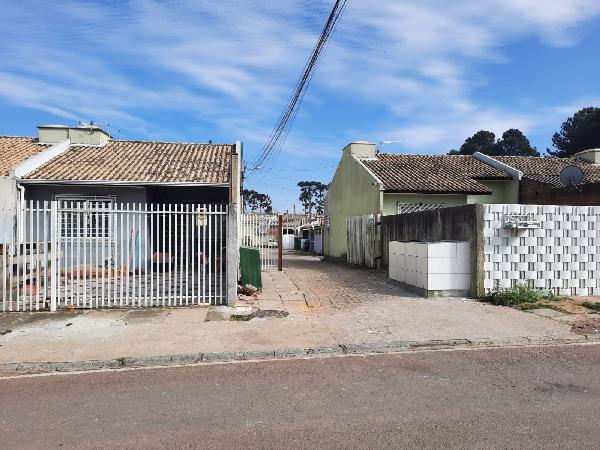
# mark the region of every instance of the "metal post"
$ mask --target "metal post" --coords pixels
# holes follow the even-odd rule
[[[226,290],[227,297],[226,301],[229,306],[233,306],[237,298],[237,290],[239,259],[238,232],[238,204],[230,204],[226,210],[227,214],[227,234],[226,241],[227,245],[226,264],[226,280],[227,286]]]
[[[58,212],[57,201],[52,201],[51,204],[50,215],[51,219],[50,236],[50,250],[52,257],[50,264],[51,264],[50,275],[50,311],[55,312],[57,308],[57,280],[59,268],[58,266],[59,262],[59,252],[57,246],[58,224]]]
[[[278,271],[282,272],[283,268],[283,215],[279,214],[278,217]]]

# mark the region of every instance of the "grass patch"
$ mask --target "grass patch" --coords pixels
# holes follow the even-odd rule
[[[247,315],[243,315],[235,314],[236,315],[231,315],[230,320],[233,321],[248,321],[252,319],[252,316]]]
[[[495,305],[508,306],[514,306],[521,305],[520,309],[535,309],[534,305],[536,305],[541,301],[557,301],[561,299],[551,292],[537,289],[532,287],[525,283],[521,283],[509,288],[501,288],[497,280],[492,291],[484,296],[483,300]],[[543,307],[542,304],[536,307]]]
[[[515,305],[515,308],[523,311],[527,311],[542,308],[545,306],[543,305],[538,303],[526,302]]]
[[[586,302],[582,302],[581,305],[582,306],[591,310],[600,312],[600,303],[596,303],[585,301]]]

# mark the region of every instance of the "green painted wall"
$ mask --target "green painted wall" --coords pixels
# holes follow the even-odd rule
[[[407,203],[424,203],[428,204],[435,203],[454,206],[455,205],[461,205],[467,203],[467,195],[461,194],[405,194],[383,193],[383,215],[392,215],[397,214],[397,206],[398,202]]]
[[[468,204],[480,203],[499,204],[518,203],[519,184],[519,180],[478,180],[478,182],[487,186],[492,190],[492,195],[469,195],[467,199]]]
[[[351,144],[345,148],[341,160],[330,186],[327,199],[325,215],[329,218],[329,228],[324,250],[325,255],[336,257],[345,257],[347,250],[347,236],[346,221],[347,217],[361,215],[377,213],[381,210],[381,199],[382,195],[379,185],[366,169],[351,154],[352,146],[358,147],[353,150],[361,154],[370,152],[375,153],[375,144]]]

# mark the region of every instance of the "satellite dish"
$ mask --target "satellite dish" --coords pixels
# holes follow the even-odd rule
[[[578,186],[583,182],[584,176],[582,169],[574,165],[570,165],[563,168],[561,171],[559,176],[562,183],[566,186]]]

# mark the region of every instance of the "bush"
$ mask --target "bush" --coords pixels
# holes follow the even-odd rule
[[[533,309],[532,305],[542,300],[554,300],[555,296],[552,292],[540,290],[532,287],[525,283],[520,283],[510,288],[501,288],[497,280],[493,290],[482,299],[485,301],[495,305],[508,306],[512,306],[524,304],[529,304],[522,309]]]
[[[600,303],[596,303],[586,301],[581,303],[581,305],[585,307],[594,311],[599,311],[600,313]]]

